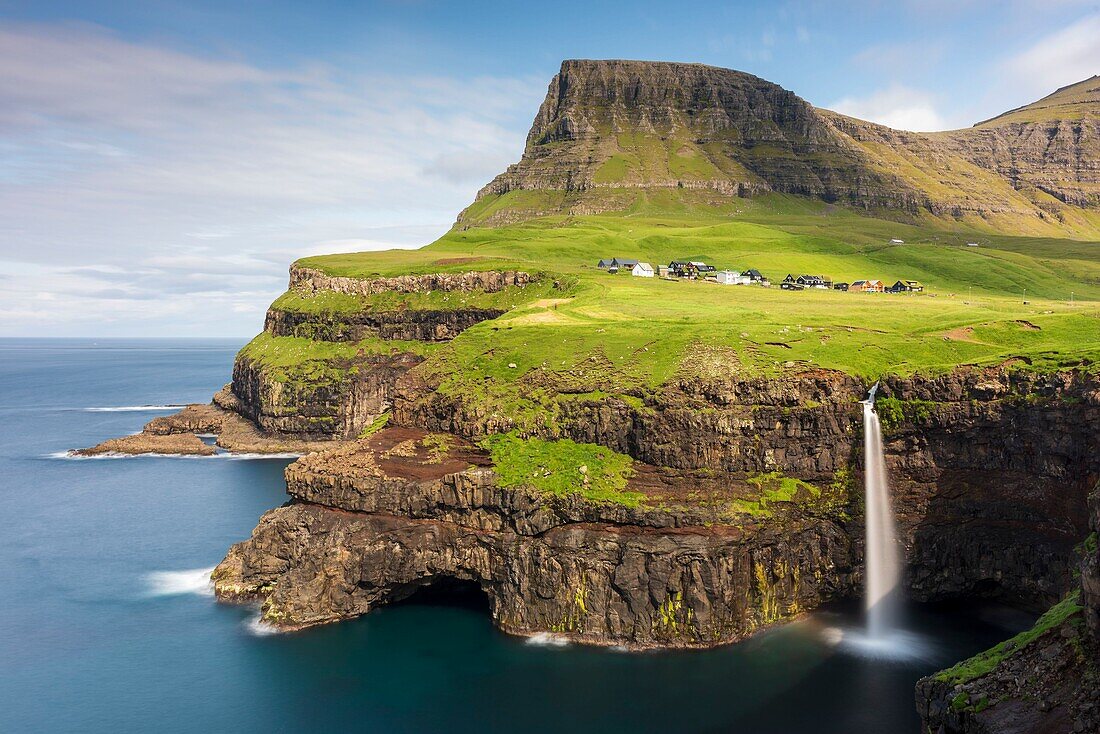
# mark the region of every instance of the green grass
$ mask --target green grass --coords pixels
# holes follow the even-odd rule
[[[1079,590],[1073,592],[1042,615],[1033,627],[998,645],[937,674],[935,678],[942,682],[954,685],[966,683],[981,677],[989,673],[1008,657],[1020,651],[1049,631],[1059,627],[1074,615],[1081,611]]]
[[[557,214],[497,228],[458,227],[424,249],[309,257],[299,263],[334,275],[365,278],[413,273],[514,269],[543,274],[536,284],[495,293],[384,294],[368,297],[287,293],[274,305],[301,312],[342,313],[366,308],[382,310],[477,307],[507,310],[503,316],[468,329],[451,342],[432,346],[374,340],[352,345],[261,338],[245,349],[275,369],[403,348],[428,358],[417,370],[438,384],[440,391],[511,419],[516,427],[552,436],[556,406],[587,393],[637,402],[674,378],[711,379],[733,372],[763,377],[816,367],[841,370],[870,381],[887,374],[942,373],[961,365],[995,365],[1024,356],[1016,368],[1051,370],[1077,367],[1094,371],[1100,361],[1100,244],[1032,235],[1015,237],[919,221],[902,224],[795,197],[715,198],[707,191],[632,192],[625,213],[568,217]],[[723,268],[757,268],[777,282],[788,273],[819,273],[838,281],[915,279],[925,283],[927,293],[898,295],[768,289],[609,275],[594,266],[601,257],[632,257],[658,265],[678,258],[701,259]],[[519,191],[499,197],[506,213],[514,195],[535,209],[558,203],[555,192]]]
[[[632,458],[597,445],[578,443],[569,440],[549,441],[533,438],[523,438],[514,432],[491,436],[483,441],[483,446],[489,451],[502,487],[530,487],[554,495],[579,494],[590,500],[600,502],[612,502],[633,506],[641,504],[644,498],[643,494],[624,491],[632,470]]]
[[[770,516],[773,512],[775,503],[801,501],[804,505],[821,497],[821,490],[812,484],[795,478],[783,476],[779,471],[749,477],[748,482],[759,490],[759,496],[754,500],[742,500],[735,502],[735,510],[758,517]]]

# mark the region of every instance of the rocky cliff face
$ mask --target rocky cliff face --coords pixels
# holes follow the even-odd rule
[[[1100,604],[1096,532],[1100,527],[1100,483],[1091,495],[1090,512],[1093,534],[1080,546],[1081,558],[1080,586],[1046,613],[1032,629],[946,671],[925,678],[917,683],[916,700],[926,730],[935,734],[980,734],[1009,731],[1021,734],[1042,734],[1048,732],[1100,732]]]
[[[1032,187],[1074,207],[1096,208],[1100,203],[1100,75],[1065,87],[1038,101],[967,129],[935,136],[945,141],[955,153],[1011,181],[1016,189]]]
[[[266,514],[250,540],[235,546],[216,574],[222,598],[263,598],[268,620],[292,628],[354,616],[449,578],[474,583],[487,594],[496,624],[515,633],[557,632],[601,644],[699,646],[727,642],[854,589],[861,579],[862,526],[858,502],[818,513],[792,502],[764,518],[712,511],[714,498],[732,496],[748,477],[771,470],[858,498],[861,385],[843,374],[818,371],[769,380],[684,381],[645,398],[641,407],[611,399],[570,406],[548,423],[547,437],[600,443],[644,461],[631,486],[653,497],[636,508],[501,486],[485,455],[462,439],[505,429],[475,407],[439,399],[439,394],[406,374],[395,406],[394,421],[417,429],[389,429],[371,439],[301,460],[286,472],[292,504]],[[985,595],[1034,606],[1053,602],[1070,587],[1072,550],[1086,531],[1085,488],[1100,472],[1093,447],[1100,442],[1100,382],[1084,374],[1039,375],[1000,370],[965,370],[935,378],[896,378],[883,383],[879,409],[887,432],[887,458],[908,559],[910,593],[922,599]],[[452,443],[444,455],[433,454],[424,432],[444,430]]]
[[[263,598],[264,619],[280,627],[294,628],[355,616],[449,579],[475,583],[487,596],[495,624],[514,634],[556,633],[585,642],[634,646],[698,647],[728,642],[816,605],[851,586],[851,540],[837,521],[790,512],[761,524],[703,526],[692,510],[666,510],[587,502],[577,496],[549,497],[533,491],[502,489],[483,454],[455,438],[445,455],[433,454],[423,432],[389,428],[365,442],[301,460],[286,473],[293,503],[265,514],[251,539],[235,546],[213,575],[221,599]]]
[[[1100,460],[1093,447],[1100,444],[1100,385],[1094,377],[1069,372],[1046,376],[1005,370],[963,370],[937,377],[891,378],[883,384],[880,411],[887,411],[887,460],[907,549],[911,593],[924,600],[971,594],[995,596],[1039,608],[1050,604],[1068,587],[1073,547],[1086,532],[1085,494],[1100,472]],[[857,401],[865,386],[841,372],[812,371],[780,378],[676,382],[645,398],[640,407],[620,399],[562,401],[546,410],[544,435],[601,444],[651,464],[688,470],[701,469],[743,474],[777,471],[811,481],[828,482],[860,468],[861,414]],[[513,428],[480,405],[441,395],[412,374],[398,382],[394,415],[397,422],[473,437]]]
[[[368,311],[338,314],[317,314],[283,311],[273,308],[266,313],[264,331],[274,336],[287,336],[334,342],[356,342],[369,338],[391,340],[433,342],[450,340],[466,329],[478,323],[498,317],[505,312],[500,309],[469,308],[445,310]]]
[[[363,349],[335,356],[301,357],[303,375],[297,380],[245,349],[235,361],[231,389],[236,399],[232,407],[266,432],[296,439],[351,438],[391,409],[398,379],[425,358],[405,345],[383,351]],[[429,343],[447,341],[473,325],[503,314],[501,309],[471,306],[442,309],[406,308],[399,306],[387,308],[366,307],[356,310],[325,310],[295,311],[271,307],[265,319],[264,336],[302,338],[318,344],[354,344],[366,341]],[[430,294],[434,292],[474,294],[498,293],[508,288],[523,288],[538,280],[527,272],[499,271],[427,274],[365,279],[335,276],[295,265],[290,270],[290,291],[308,297],[326,294],[366,297],[388,294]]]
[[[1094,208],[1100,204],[1100,100],[1076,94],[1073,110],[1047,104],[1042,121],[1021,121],[1021,112],[970,130],[931,134],[904,132],[820,110],[786,89],[749,74],[702,65],[658,62],[568,60],[554,78],[530,130],[522,159],[488,184],[459,219],[460,224],[494,225],[562,211],[580,214],[626,209],[632,199],[630,191],[669,189],[712,192],[716,204],[724,197],[748,196],[771,191],[808,196],[858,207],[957,217],[998,214],[1037,219],[1065,219],[1067,208]],[[540,201],[493,208],[485,215],[477,203],[518,190],[545,192]]]

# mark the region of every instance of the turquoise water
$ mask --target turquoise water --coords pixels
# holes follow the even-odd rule
[[[982,649],[1027,625],[1029,618],[995,607],[911,606],[907,611],[917,653],[902,660],[866,658],[836,643],[836,629],[858,625],[857,604],[838,605],[799,623],[759,635],[744,643],[707,652],[630,654],[590,648],[535,646],[495,631],[482,611],[461,606],[413,605],[381,610],[362,619],[290,635],[257,635],[249,624],[256,612],[246,607],[218,606],[194,574],[164,575],[215,566],[231,543],[246,538],[261,513],[286,501],[282,472],[287,460],[149,458],[69,460],[50,455],[136,430],[159,411],[88,411],[97,408],[203,402],[227,380],[237,342],[170,340],[0,340],[0,732],[282,732],[352,730],[375,732],[653,732],[866,733],[918,732],[912,686],[920,676]]]

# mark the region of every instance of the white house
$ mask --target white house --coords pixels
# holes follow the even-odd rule
[[[892,244],[904,244],[904,240],[895,238],[890,240],[891,245]]]
[[[749,285],[752,281],[751,277],[731,270],[724,270],[716,273],[716,279],[719,284],[734,285]]]
[[[965,246],[972,247],[977,247],[980,245],[976,242],[969,242],[965,244],[967,245]]]
[[[643,262],[639,262],[634,265],[631,271],[631,275],[637,277],[646,277],[650,278],[654,277],[654,269],[649,263]]]

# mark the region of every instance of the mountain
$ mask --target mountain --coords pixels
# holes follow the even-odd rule
[[[554,78],[529,132],[523,158],[483,188],[458,221],[464,225],[497,225],[554,213],[585,214],[629,209],[639,199],[658,192],[675,192],[675,198],[712,204],[768,192],[793,194],[904,217],[931,216],[988,223],[1005,230],[1049,221],[1073,229],[1094,229],[1089,216],[1100,208],[1100,152],[1097,147],[1100,118],[1096,78],[1066,88],[1038,102],[967,130],[927,134],[900,131],[819,108],[777,85],[746,73],[697,64],[659,62],[568,60]]]

